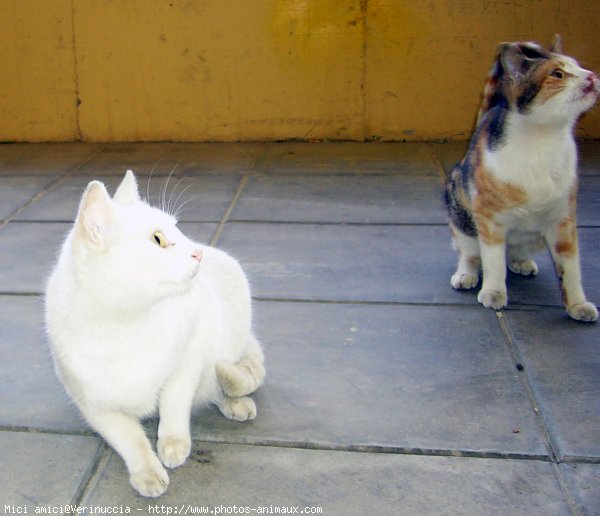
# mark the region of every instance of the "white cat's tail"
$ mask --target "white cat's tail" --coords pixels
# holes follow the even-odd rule
[[[260,344],[254,336],[250,335],[247,351],[243,357],[236,363],[228,361],[218,361],[215,366],[217,378],[224,392],[228,397],[237,398],[249,395],[258,389],[262,384],[265,378],[264,357]]]

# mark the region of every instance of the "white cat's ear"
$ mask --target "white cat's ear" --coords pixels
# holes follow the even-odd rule
[[[113,198],[115,201],[123,205],[129,205],[140,201],[137,182],[132,170],[127,170],[125,176],[119,186]]]
[[[113,221],[114,213],[112,202],[104,184],[98,181],[91,181],[87,187],[83,195],[80,205],[76,221],[76,232],[77,236],[98,249],[103,249],[107,248],[109,231]]]

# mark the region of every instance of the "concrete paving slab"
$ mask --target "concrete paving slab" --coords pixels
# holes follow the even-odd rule
[[[161,176],[168,175],[174,171],[180,174],[189,175],[197,175],[207,173],[246,173],[262,153],[262,144],[252,143],[226,144],[210,143],[125,143],[121,144],[110,144],[99,154],[77,173],[91,176],[122,175],[129,167],[139,174],[147,175],[152,171],[152,176]]]
[[[12,222],[0,228],[0,293],[40,293],[44,290],[46,281],[56,260],[57,254],[71,225],[63,223],[30,223]]]
[[[540,404],[543,417],[562,455],[569,457],[600,457],[600,377],[598,373],[600,366],[600,326],[593,324],[578,323],[569,319],[561,310],[547,309],[536,311],[506,313],[506,317],[514,333],[517,345],[522,355],[523,363]]]
[[[334,176],[318,175],[282,176],[252,175],[231,217],[235,220],[270,221],[383,223],[405,223],[422,224],[435,223],[446,224],[447,218],[442,196],[442,188],[439,178],[425,175],[421,176],[389,175],[385,176],[365,175],[340,175]]]
[[[226,225],[218,245],[229,251],[241,260],[249,275],[255,296],[283,299],[350,301],[437,302],[476,303],[476,296],[454,292],[449,282],[456,259],[450,245],[449,230],[444,226],[334,225],[296,224],[230,223]]]
[[[400,143],[373,142],[359,145],[341,142],[329,143],[286,142],[266,144],[266,153],[256,167],[256,171],[261,172],[281,174],[323,174],[372,173],[381,174],[390,173],[394,174],[439,175],[438,166],[432,155],[429,144],[420,142]]]
[[[103,148],[103,144],[60,143],[43,143],[39,144],[8,144],[0,145],[0,176],[6,175],[11,176],[28,175],[56,175],[71,171],[75,171],[89,159]]]
[[[59,250],[65,237],[72,226],[72,223],[40,222],[11,222],[0,229],[0,293],[43,293],[46,281],[56,261]],[[209,241],[216,225],[198,223],[188,226],[188,231],[192,231],[196,239],[202,242]]]
[[[199,411],[193,422],[193,433],[196,439],[243,442],[280,442],[387,447],[411,449],[477,450],[482,453],[498,454],[545,455],[546,451],[537,428],[535,418],[508,352],[493,312],[477,308],[258,302],[256,308],[257,334],[264,343],[267,368],[267,383],[255,394],[259,416],[249,424],[228,421],[216,410]]]
[[[139,191],[143,199],[149,197],[152,205],[162,207],[163,202],[173,210],[166,210],[175,213],[180,206],[180,220],[203,222],[204,221],[220,221],[227,210],[237,190],[241,175],[229,174],[227,175],[205,175],[200,178],[193,178],[182,176],[169,178],[156,176],[150,179],[144,175],[137,177]],[[92,178],[83,176],[77,176],[65,180],[36,203],[19,213],[15,220],[40,221],[74,221],[81,197],[87,185]],[[112,196],[123,176],[105,176],[93,178],[103,182]]]
[[[342,301],[368,301],[476,304],[478,288],[467,291],[456,291],[450,285],[450,278],[456,267],[457,255],[451,248],[448,227],[440,225],[407,226],[324,224],[278,224],[234,222],[227,224],[218,244],[240,259],[245,267],[252,281],[254,295],[267,298]],[[535,255],[541,272],[535,277],[524,277],[511,273],[507,275],[509,305],[539,305],[562,306],[561,296],[552,261],[546,251]],[[584,286],[590,300],[600,299],[600,265],[590,257],[600,254],[600,239],[596,238],[597,228],[584,228],[579,231]]]
[[[600,512],[600,464],[573,464],[565,463],[558,466],[565,479],[567,484],[574,499],[578,510],[584,516],[597,516]]]
[[[177,164],[174,175],[192,182],[200,197],[183,216],[182,230],[192,238],[207,243],[215,232],[219,218],[244,172],[251,176],[234,216],[255,221],[226,223],[219,245],[242,260],[254,285],[256,331],[266,347],[267,382],[256,394],[258,418],[249,424],[229,421],[211,407],[193,415],[194,455],[185,466],[171,473],[172,484],[166,497],[150,502],[172,507],[191,501],[194,506],[252,503],[323,505],[325,514],[399,514],[498,514],[510,509],[522,514],[599,514],[598,471],[600,464],[597,328],[572,322],[560,307],[560,293],[547,252],[539,255],[540,275],[534,279],[509,276],[509,308],[504,314],[526,370],[517,372],[494,313],[477,305],[476,292],[456,293],[448,283],[456,262],[434,187],[447,163],[460,158],[460,144],[344,144],[259,143],[255,144],[161,144],[0,146],[0,177],[11,179],[25,173],[32,181],[16,182],[8,201],[27,196],[45,181],[66,173],[65,185],[80,184],[81,191],[51,193],[18,215],[22,219],[0,227],[0,293],[0,323],[0,376],[7,387],[0,391],[0,472],[22,471],[21,456],[35,469],[38,460],[61,465],[54,459],[63,449],[85,459],[60,475],[74,475],[73,488],[64,489],[51,473],[42,472],[70,501],[92,460],[86,443],[97,441],[55,379],[43,331],[42,299],[17,293],[41,292],[69,223],[86,181],[100,176],[115,187],[128,165],[147,174],[154,167],[159,186]],[[600,145],[584,145],[579,217],[584,286],[591,301],[600,301],[599,235],[596,219]],[[139,506],[145,514],[151,506],[131,491],[121,459],[107,451],[85,503]],[[0,491],[0,503],[63,503],[36,475],[37,470]],[[564,464],[550,463],[539,421],[526,394],[525,380],[539,402],[541,415]],[[17,432],[20,436],[50,436],[43,446],[2,439],[26,427],[41,433]],[[156,419],[145,423],[148,436],[156,437]],[[570,492],[568,507],[561,496],[565,487]],[[77,439],[61,445],[65,433]],[[423,198],[412,204],[415,190]]]
[[[579,175],[583,176],[592,175],[600,175],[600,146],[596,140],[584,140],[578,142],[578,155],[579,153],[578,167]]]
[[[62,514],[60,507],[71,503],[81,484],[99,447],[99,439],[91,436],[57,435],[22,432],[0,431],[0,455],[3,459],[0,463],[0,506],[3,510],[2,514],[35,514],[37,510],[50,510],[45,514]]]
[[[438,514],[453,515],[476,514],[500,514],[509,509],[512,514],[569,514],[569,509],[563,499],[550,465],[544,462],[434,457],[271,448],[195,443],[191,458],[184,466],[170,473],[171,482],[167,494],[157,500],[141,499],[128,486],[126,471],[120,458],[112,455],[83,505],[91,507],[123,506],[131,508],[132,513],[175,512],[227,514],[247,508],[250,514],[275,513],[275,508],[297,508],[298,513],[317,513],[329,515],[357,515]]]
[[[58,176],[29,176],[7,177],[0,176],[0,220],[4,220],[29,201],[37,194],[45,190]]]
[[[0,296],[0,377],[2,381],[2,388],[0,392],[0,426],[32,428],[63,431],[88,431],[76,408],[69,400],[61,384],[56,378],[44,327],[43,308],[43,299],[33,296]]]
[[[600,175],[596,176],[582,176],[579,180],[579,189],[577,203],[577,224],[580,226],[592,226],[596,227],[600,226]]]

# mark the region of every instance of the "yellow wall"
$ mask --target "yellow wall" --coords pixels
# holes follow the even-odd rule
[[[470,134],[482,87],[498,42],[522,39],[548,41],[554,32],[562,33],[565,49],[588,67],[600,72],[600,1],[594,0],[111,0],[0,0],[0,141],[84,140],[89,141],[202,140],[345,139],[421,140],[438,138],[465,139]],[[600,108],[596,108],[580,122],[580,136],[600,138]]]

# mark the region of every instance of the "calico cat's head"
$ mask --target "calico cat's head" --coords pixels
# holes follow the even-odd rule
[[[128,170],[112,200],[103,184],[97,181],[90,182],[83,194],[74,227],[69,240],[71,246],[76,281],[92,295],[115,306],[144,308],[163,298],[184,293],[191,288],[193,278],[199,271],[202,253],[198,246],[182,234],[176,226],[177,221],[173,217],[141,200],[138,191],[136,180],[132,172]]]
[[[582,68],[576,60],[561,53],[560,38],[556,35],[549,51],[534,42],[517,42],[501,44],[487,82],[483,100],[479,115],[479,120],[490,110],[497,107],[526,115],[533,121],[542,124],[572,124],[580,114],[592,107],[596,101],[600,92],[600,82],[594,73]]]

